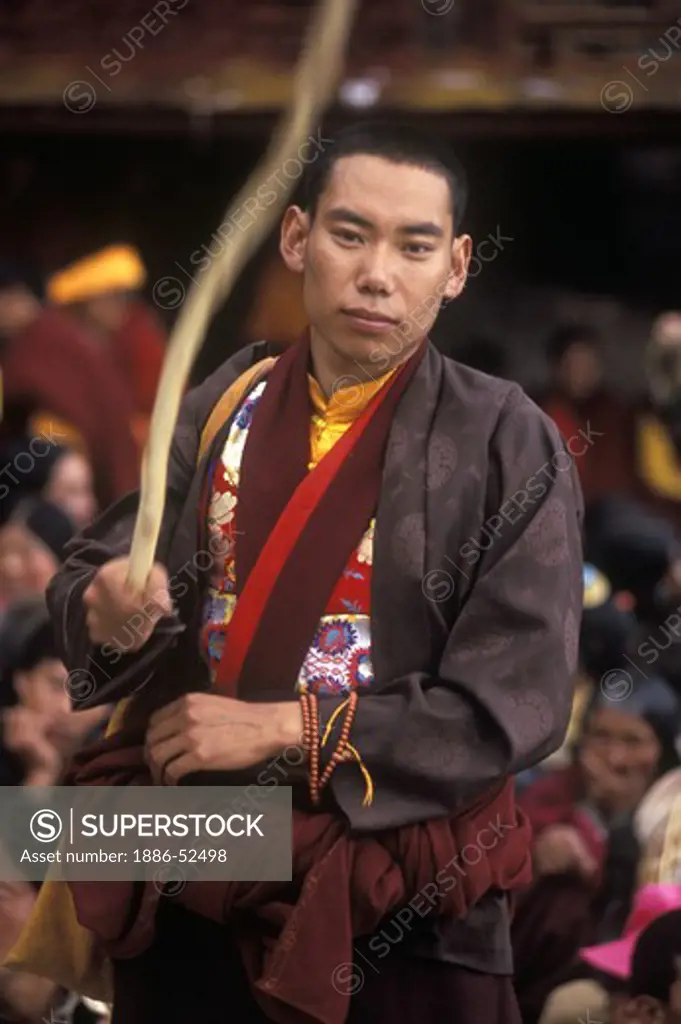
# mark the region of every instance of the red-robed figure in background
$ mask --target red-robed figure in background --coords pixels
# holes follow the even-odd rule
[[[0,360],[3,406],[2,437],[42,436],[50,443],[75,447],[86,454],[93,467],[98,501],[103,506],[133,490],[139,480],[140,450],[132,434],[133,412],[125,383],[116,365],[107,352],[99,347],[87,331],[65,312],[43,304],[24,273],[9,267],[0,273]]]
[[[134,413],[133,431],[140,445],[145,443],[151,414],[163,364],[167,338],[160,319],[138,294],[146,279],[146,270],[138,253],[134,248],[123,245],[112,245],[96,253],[89,255],[58,272],[48,282],[47,290],[50,301],[73,315],[97,340],[115,364],[126,385]]]

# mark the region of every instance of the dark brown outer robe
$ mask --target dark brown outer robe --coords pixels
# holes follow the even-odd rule
[[[376,684],[359,702],[352,738],[375,782],[374,804],[363,809],[364,781],[356,765],[342,765],[331,778],[333,797],[355,830],[372,832],[451,814],[505,777],[535,764],[562,744],[570,717],[582,602],[581,531],[582,501],[576,470],[553,424],[517,385],[475,371],[445,358],[429,343],[427,353],[399,405],[391,431],[376,522],[372,592],[372,655]],[[134,495],[120,501],[73,543],[71,556],[50,587],[48,597],[68,670],[83,669],[84,707],[136,693],[137,713],[143,714],[188,690],[209,687],[208,672],[197,643],[204,559],[196,559],[199,509],[207,461],[195,470],[200,431],[218,397],[252,363],[271,353],[265,342],[241,350],[186,398],[175,434],[169,469],[167,504],[157,556],[167,567],[176,604],[176,618],[165,620],[139,654],[119,655],[89,645],[81,596],[100,564],[129,548],[137,501]],[[399,946],[415,955],[501,976],[512,972],[507,901],[503,894],[491,892],[462,920],[437,921],[425,916]],[[320,698],[322,722],[326,722],[341,699]],[[215,440],[212,452],[224,445],[228,423]]]

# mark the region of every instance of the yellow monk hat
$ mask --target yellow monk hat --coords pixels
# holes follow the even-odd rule
[[[112,245],[75,262],[52,276],[47,283],[47,296],[50,301],[59,305],[81,302],[112,292],[127,291],[135,291],[142,287],[146,279],[146,269],[136,248],[124,245]]]

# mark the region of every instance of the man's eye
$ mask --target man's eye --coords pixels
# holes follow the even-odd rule
[[[340,229],[335,232],[335,236],[345,241],[352,242],[362,241],[362,237],[356,232],[351,231],[346,229]]]
[[[429,253],[433,251],[432,246],[427,245],[423,243],[411,243],[406,246],[406,251],[407,251],[413,254],[421,255]]]

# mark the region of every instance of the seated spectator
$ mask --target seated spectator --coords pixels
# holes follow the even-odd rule
[[[639,411],[636,423],[635,452],[638,493],[642,501],[674,523],[677,533],[681,528],[681,312],[669,311],[658,316],[652,325],[644,360],[648,396]]]
[[[653,924],[671,916],[678,917],[681,913],[681,886],[656,884],[643,887],[637,892],[620,938],[614,941],[580,949],[580,958],[590,967],[592,978],[566,984],[555,990],[547,1001],[540,1024],[572,1024],[581,1019],[613,1024],[632,1024],[658,1021],[662,1024],[676,1024],[673,1018],[640,1015],[644,1005],[632,1006],[631,980],[639,943],[650,946],[650,938],[642,939],[653,930]],[[651,986],[649,979],[646,985],[639,969],[638,996]]]
[[[9,520],[0,530],[0,618],[5,609],[14,602],[27,597],[44,594],[49,583],[63,559],[65,547],[75,533],[74,525],[70,518],[57,506],[40,499],[28,499],[17,506]]]
[[[550,339],[547,352],[552,376],[547,393],[538,400],[542,408],[555,422],[575,457],[586,504],[608,495],[630,496],[634,493],[635,481],[633,447],[634,425],[633,412],[624,401],[611,393],[604,385],[604,363],[600,337],[594,329],[586,325],[566,325],[558,329]]]
[[[27,436],[17,436],[0,443],[0,463],[5,465],[5,482],[0,525],[6,523],[19,503],[29,498],[42,498],[66,512],[79,532],[91,523],[98,513],[92,468],[85,454],[77,447],[73,448]]]
[[[0,634],[0,786],[49,786],[57,783],[66,762],[79,747],[98,735],[111,710],[106,707],[74,712],[66,670],[57,653],[52,625],[44,600],[35,598],[14,604],[5,617]],[[94,1023],[105,1018],[100,1009],[93,1013],[73,994],[66,992],[47,979],[0,967],[0,1020],[28,1022],[70,1020]],[[14,881],[0,881],[0,963],[15,943],[34,906],[39,885],[18,878]],[[21,851],[6,846],[2,855],[12,857],[19,873]],[[69,1014],[77,1008],[77,1017]]]
[[[93,736],[110,713],[106,706],[86,711],[77,711],[78,688],[70,687],[66,670],[58,656],[52,623],[43,598],[34,598],[14,604],[6,615],[0,635],[0,699],[2,742],[0,750],[0,785],[53,785],[58,781],[65,763],[72,753]]]
[[[635,886],[639,852],[633,821],[634,813],[650,786],[662,773],[679,764],[676,745],[681,726],[681,700],[662,678],[641,678],[632,688],[625,677],[606,680],[595,691],[584,719],[584,728],[571,766],[555,771],[532,785],[519,798],[534,827],[536,883],[519,900],[513,927],[517,991],[525,1022],[537,1020],[548,993],[574,975],[579,946],[619,936]]]
[[[681,1024],[681,909],[676,909],[664,914],[652,922],[639,937],[633,953],[628,987],[629,999],[614,1009],[611,1024]]]
[[[634,826],[641,852],[638,873],[638,886],[653,883],[669,883],[681,885],[681,769],[675,769],[662,776],[649,791],[636,812]]]
[[[88,461],[82,453],[59,446],[53,446],[49,453],[46,477],[41,493],[44,499],[59,508],[69,516],[78,532],[90,525],[97,513],[97,502],[94,490],[94,481],[91,467]]]

